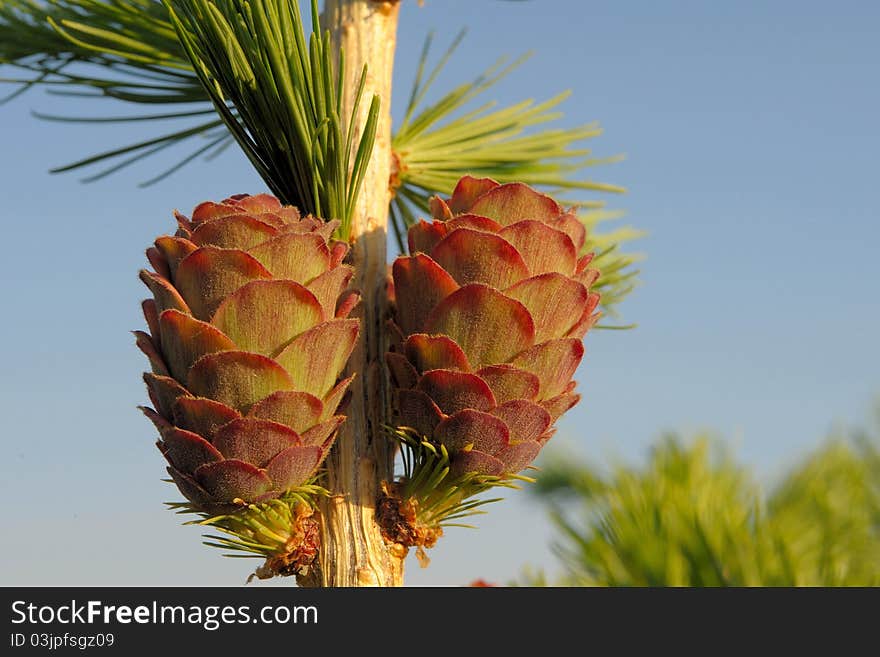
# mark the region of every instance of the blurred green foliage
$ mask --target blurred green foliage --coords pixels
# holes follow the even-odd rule
[[[542,574],[526,574],[522,583],[530,585],[603,586],[880,586],[880,434],[857,431],[837,434],[788,472],[766,493],[747,467],[737,462],[719,440],[704,435],[687,442],[677,435],[666,435],[652,451],[644,467],[618,466],[607,472],[558,454],[543,470],[534,491],[548,506],[559,535],[554,547],[565,573],[559,580],[550,581]]]

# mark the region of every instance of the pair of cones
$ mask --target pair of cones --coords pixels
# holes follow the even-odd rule
[[[159,447],[169,463],[168,472],[193,507],[209,516],[272,500],[313,483],[344,419],[339,409],[351,379],[339,380],[358,337],[359,321],[348,316],[360,297],[348,288],[354,271],[344,262],[349,245],[331,238],[337,224],[303,216],[268,195],[240,196],[197,206],[190,218],[177,214],[177,234],[158,238],[147,254],[154,271],[140,272],[153,297],[142,304],[150,333],[137,332],[137,344],[150,360],[152,371],[144,375],[153,407],[143,409],[160,431]],[[450,480],[475,474],[504,477],[526,469],[552,434],[554,422],[579,400],[572,377],[583,355],[582,337],[596,321],[599,296],[589,290],[599,273],[589,268],[591,254],[581,254],[587,234],[581,222],[552,199],[522,184],[464,177],[448,200],[433,199],[433,221],[414,224],[408,234],[410,255],[398,258],[392,266],[395,317],[393,343],[386,359],[395,388],[396,422],[449,453]]]

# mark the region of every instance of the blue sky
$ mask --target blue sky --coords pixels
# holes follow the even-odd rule
[[[604,463],[612,457],[637,461],[662,431],[713,429],[769,481],[840,423],[863,423],[880,391],[880,351],[878,186],[880,7],[875,2],[749,1],[558,1],[428,0],[423,8],[408,0],[402,10],[393,114],[400,117],[424,34],[435,27],[440,46],[466,25],[470,33],[439,82],[442,90],[471,77],[503,55],[535,50],[534,57],[496,89],[499,102],[547,98],[568,87],[574,92],[563,108],[568,126],[598,119],[606,133],[591,143],[598,155],[627,154],[624,162],[587,173],[630,190],[610,203],[628,213],[624,221],[650,232],[634,247],[645,253],[640,287],[622,306],[623,319],[640,325],[632,332],[592,332],[578,379],[585,400],[562,420],[552,445]],[[0,108],[4,250],[0,274],[5,310],[0,329],[5,364],[0,373],[5,458],[0,463],[0,490],[6,503],[0,558],[1,584],[228,585],[242,583],[254,563],[226,560],[200,544],[198,530],[184,527],[160,503],[173,498],[150,425],[134,407],[147,399],[139,376],[145,364],[128,331],[142,327],[139,303],[146,293],[135,274],[144,263],[143,250],[158,234],[171,230],[171,209],[190,210],[198,201],[264,189],[244,158],[232,149],[211,164],[197,163],[154,187],[135,186],[172,160],[159,160],[88,186],[76,174],[48,175],[47,169],[135,138],[136,126],[69,126],[32,119],[30,109],[75,114],[113,114],[122,108],[107,102],[60,98],[33,92]],[[451,530],[432,553],[428,570],[408,563],[410,584],[464,584],[478,577],[505,582],[527,564],[555,571],[550,530],[538,504],[518,492],[479,520],[480,530]]]

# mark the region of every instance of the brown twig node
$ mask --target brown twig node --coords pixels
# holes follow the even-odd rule
[[[401,546],[405,550],[411,547],[418,547],[418,555],[420,563],[424,568],[429,561],[423,549],[433,547],[444,532],[441,527],[429,526],[419,523],[418,516],[418,501],[413,498],[403,498],[402,493],[402,487],[400,483],[382,482],[382,492],[378,499],[376,515],[383,536],[388,543]]]
[[[295,509],[295,521],[292,527],[292,533],[287,543],[287,550],[268,558],[249,578],[248,583],[255,577],[259,579],[269,579],[276,576],[295,576],[299,579],[308,576],[310,570],[317,558],[320,546],[320,523],[312,508],[305,504],[298,504]]]

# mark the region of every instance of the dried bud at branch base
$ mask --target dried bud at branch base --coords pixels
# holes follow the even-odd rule
[[[149,359],[153,370],[144,376],[154,408],[142,409],[161,433],[157,445],[169,463],[168,471],[193,510],[212,518],[251,513],[272,500],[307,505],[319,489],[312,485],[345,417],[337,413],[351,379],[338,381],[358,337],[359,322],[347,317],[359,297],[347,289],[354,271],[342,263],[349,246],[330,238],[338,223],[300,216],[295,208],[282,206],[275,197],[239,195],[218,203],[204,202],[194,209],[191,219],[176,212],[177,234],[158,238],[146,254],[154,270],[139,274],[154,296],[142,304],[150,333],[136,332],[138,345]],[[301,520],[307,516],[290,508],[289,517]],[[291,529],[290,536],[310,534],[301,527]],[[267,543],[251,535],[244,543]],[[229,523],[212,523],[228,533]]]
[[[307,577],[311,568],[318,556],[320,541],[320,524],[314,516],[314,511],[310,505],[300,503],[295,505],[293,521],[290,526],[290,534],[284,546],[266,560],[265,564],[256,570],[253,576],[264,580],[278,575],[289,576]]]
[[[389,542],[406,547],[415,546],[430,548],[434,546],[442,534],[442,528],[435,526],[428,527],[420,524],[418,515],[419,499],[406,495],[404,486],[400,483],[393,483],[383,482],[382,491],[377,506],[377,519],[384,532],[384,536]]]
[[[425,484],[456,489],[457,502],[438,515],[436,505],[432,521],[441,523],[460,514],[463,501],[480,490],[507,482],[531,463],[554,432],[553,423],[579,400],[572,378],[584,354],[582,338],[598,318],[599,295],[589,289],[600,273],[588,267],[593,254],[578,257],[587,237],[583,224],[551,198],[519,183],[500,185],[491,179],[461,178],[450,200],[432,199],[433,221],[414,224],[408,234],[410,256],[397,258],[392,268],[396,331],[400,338],[386,357],[396,388],[397,426],[409,428],[402,442],[412,455],[411,469],[402,483],[415,498],[438,497]],[[461,482],[468,481],[471,488],[464,492]],[[422,475],[427,466],[436,476]],[[431,447],[433,456],[419,451]]]

